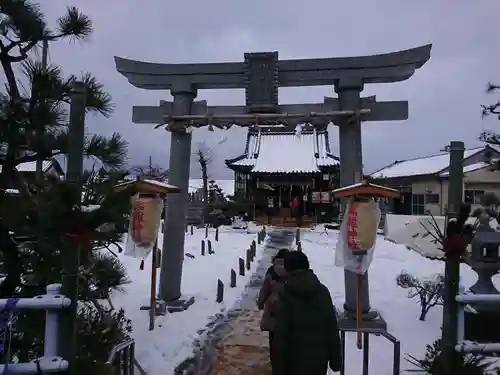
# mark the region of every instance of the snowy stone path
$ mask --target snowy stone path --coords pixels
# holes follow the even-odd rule
[[[185,234],[185,255],[182,278],[182,291],[187,295],[195,297],[195,303],[186,311],[157,317],[155,329],[151,331],[147,330],[149,320],[147,312],[140,310],[140,306],[149,304],[151,257],[145,258],[145,266],[143,270],[139,269],[140,260],[119,253],[119,259],[126,268],[131,282],[121,291],[113,294],[112,301],[116,308],[124,308],[133,325],[133,335],[136,345],[135,356],[139,363],[149,375],[178,374],[194,374],[186,369],[196,366],[195,356],[201,350],[202,357],[207,357],[203,349],[206,336],[219,326],[224,326],[223,322],[230,321],[234,306],[239,306],[239,301],[258,266],[263,253],[264,243],[257,246],[255,260],[244,275],[237,275],[236,287],[229,287],[232,269],[238,270],[239,257],[245,259],[246,251],[253,241],[257,241],[257,232],[263,228],[250,224],[248,228],[239,230],[229,227],[220,227],[217,241],[215,228],[209,228],[208,238],[205,228],[194,228],[193,232],[189,231]],[[216,301],[216,293],[219,279],[224,283],[224,300],[221,304]],[[205,243],[207,249],[210,240],[214,254],[201,255],[201,242]],[[163,242],[163,235],[159,232],[159,242]]]
[[[261,314],[256,308],[256,299],[267,269],[271,263],[271,259],[280,248],[289,248],[295,235],[292,230],[270,230],[260,262],[247,287],[238,307],[234,311],[234,318],[228,322],[218,344],[210,374],[225,375],[263,375],[272,374],[269,361],[268,337],[266,332],[261,332],[259,326]]]

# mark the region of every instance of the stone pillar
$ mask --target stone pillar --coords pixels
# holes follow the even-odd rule
[[[186,132],[185,126],[177,128],[171,127],[171,140],[169,160],[169,183],[180,188],[180,193],[167,196],[168,203],[166,207],[165,222],[161,262],[161,269],[159,287],[159,297],[168,304],[182,306],[187,302],[181,298],[181,283],[184,254],[185,228],[188,200],[188,192],[192,137],[191,132]],[[173,115],[184,115],[190,113],[192,103],[198,92],[190,85],[181,85],[172,87],[171,93],[174,98]]]
[[[353,118],[344,117],[336,120],[339,130],[340,176],[341,187],[351,185],[362,180],[363,176],[362,148],[361,129],[361,122]],[[363,88],[363,82],[361,77],[353,77],[339,80],[334,89],[338,95],[341,110],[357,110],[361,109],[361,99],[360,95]],[[345,287],[345,299],[344,308],[346,316],[350,318],[354,318],[356,313],[357,289],[357,274],[344,269]],[[371,312],[369,296],[368,271],[362,276],[361,289],[363,320],[370,320],[374,319],[379,315],[375,312]],[[342,204],[342,212],[345,213],[345,200]]]
[[[71,252],[69,248],[62,252],[62,284],[61,293],[71,299],[71,304],[68,308],[61,311],[60,316],[60,321],[58,333],[58,342],[60,346],[57,353],[70,362],[67,374],[72,374],[76,372],[74,365],[77,354],[78,334],[77,320],[78,296],[78,271],[80,263],[81,253],[81,246],[76,246]],[[82,188],[83,160],[85,128],[86,92],[87,86],[82,82],[78,81],[74,83],[71,95],[70,114],[68,136],[67,174],[66,176],[67,182],[73,185],[72,192],[74,195],[75,202],[80,200]]]

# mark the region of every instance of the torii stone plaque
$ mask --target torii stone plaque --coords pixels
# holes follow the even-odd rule
[[[169,198],[167,209],[160,282],[160,298],[171,304],[177,302],[182,307],[181,286],[182,266],[184,255],[184,229],[188,198],[188,187],[191,147],[191,134],[186,128],[210,125],[221,127],[228,127],[234,124],[244,126],[306,123],[317,124],[333,123],[339,127],[340,159],[340,186],[351,185],[362,177],[361,121],[378,121],[405,120],[408,116],[408,103],[404,101],[377,102],[375,97],[361,98],[360,94],[365,84],[397,82],[407,80],[430,59],[431,44],[411,49],[387,54],[355,57],[284,60],[278,60],[278,52],[250,53],[244,55],[244,62],[187,64],[163,64],[144,62],[115,57],[116,68],[134,87],[151,90],[169,90],[174,98],[173,102],[162,101],[159,106],[133,106],[133,122],[166,125],[172,136],[170,149],[169,182],[181,188],[181,193]],[[278,105],[278,87],[333,85],[339,98],[325,98],[323,103]],[[194,101],[199,89],[227,89],[246,88],[246,106],[207,106],[206,101]],[[345,270],[345,323],[348,327],[354,320],[356,305],[356,274]],[[385,329],[385,323],[370,306],[368,280],[368,274],[364,274],[362,284],[363,320],[366,324]]]

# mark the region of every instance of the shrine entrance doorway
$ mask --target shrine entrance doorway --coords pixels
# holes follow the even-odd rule
[[[315,207],[312,203],[312,183],[303,183],[305,184],[279,183],[265,184],[266,189],[258,189],[254,195],[255,203],[255,221],[260,224],[265,224],[280,227],[284,227],[297,226],[298,222],[302,225],[311,225],[316,222]],[[296,197],[299,201],[299,207],[297,216],[292,215],[292,202]]]

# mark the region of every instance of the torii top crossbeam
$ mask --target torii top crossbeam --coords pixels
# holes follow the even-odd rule
[[[353,108],[339,98],[325,98],[324,103],[306,104],[278,105],[278,87],[329,85],[334,85],[337,91],[356,86],[360,92],[363,85],[369,83],[382,83],[402,81],[411,77],[415,71],[429,61],[432,44],[423,46],[398,52],[370,56],[289,60],[278,60],[278,52],[255,53],[245,54],[245,62],[219,63],[171,64],[151,63],[115,57],[116,68],[135,87],[152,90],[164,90],[169,89],[173,92],[178,92],[180,82],[183,90],[188,86],[191,90],[208,89],[246,88],[246,105],[242,107],[234,106],[224,106],[208,107],[205,101],[192,102],[190,114],[179,114],[174,112],[172,102],[162,102],[159,107],[135,106],[133,113],[133,121],[137,123],[154,123],[162,125],[167,124],[169,130],[191,126],[198,127],[209,125],[228,127],[234,124],[241,126],[309,123],[313,124],[336,123],[336,119],[354,117],[364,121],[372,121],[403,120],[407,118],[408,106],[406,101],[376,102],[374,97],[361,99],[361,107]]]
[[[349,76],[362,76],[364,83],[386,83],[402,81],[409,78],[430,59],[432,44],[419,47],[391,53],[366,56],[334,58],[326,58],[291,60],[277,60],[278,55],[275,51],[275,71],[279,87],[291,87],[325,85],[335,85],[339,79]],[[247,61],[247,56],[256,54],[245,54],[245,62],[178,64],[151,63],[115,57],[116,68],[134,87],[151,90],[160,90],[171,89],[176,82],[187,80],[198,89],[224,89],[245,88],[248,82]]]

